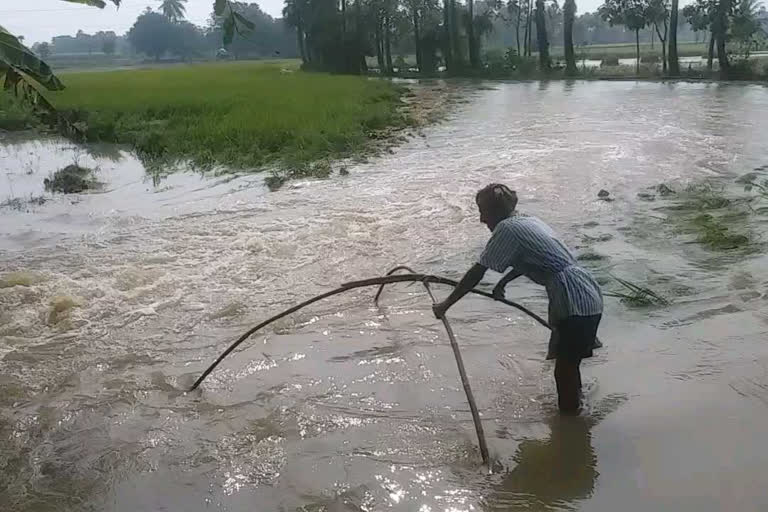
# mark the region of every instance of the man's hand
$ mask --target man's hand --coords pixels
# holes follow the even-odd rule
[[[437,303],[433,305],[432,309],[434,314],[437,319],[443,319],[448,309],[444,302],[440,302],[442,303]]]
[[[505,299],[505,289],[508,283],[522,275],[522,273],[518,271],[513,269],[508,273],[500,279],[494,288],[492,294],[494,300],[501,300]]]

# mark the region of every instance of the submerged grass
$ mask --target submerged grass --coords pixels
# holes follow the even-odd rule
[[[641,286],[619,277],[610,276],[623,287],[622,291],[610,292],[605,292],[604,295],[611,297],[618,298],[625,304],[638,307],[651,306],[664,306],[669,305],[669,301],[649,288]]]
[[[404,126],[408,120],[399,107],[401,90],[390,82],[359,77],[300,72],[281,62],[249,63],[221,63],[157,69],[62,74],[67,90],[51,94],[52,103],[84,125],[89,139],[132,144],[141,158],[150,163],[188,161],[198,168],[221,166],[238,169],[251,169],[273,164],[299,165],[325,158],[349,155],[366,147],[368,141],[385,128]]]
[[[727,197],[725,188],[710,182],[703,182],[690,185],[677,194],[675,204],[662,208],[672,214],[668,218],[679,226],[676,231],[695,235],[693,242],[704,245],[710,249],[721,251],[745,248],[753,244],[753,237],[747,227],[751,197]],[[739,225],[742,229],[734,230]]]

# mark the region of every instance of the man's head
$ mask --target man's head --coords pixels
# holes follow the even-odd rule
[[[494,183],[487,186],[480,190],[476,196],[476,200],[480,213],[480,221],[488,226],[492,232],[497,224],[511,215],[514,211],[518,201],[516,192],[511,190],[506,185]]]

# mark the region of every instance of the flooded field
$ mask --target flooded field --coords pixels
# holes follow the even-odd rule
[[[67,142],[3,137],[0,149],[0,349],[0,502],[7,511],[131,511],[188,510],[337,512],[394,510],[432,512],[535,510],[644,511],[767,510],[765,425],[768,419],[768,259],[765,253],[768,201],[735,180],[768,164],[768,88],[746,85],[609,82],[491,83],[470,90],[448,119],[383,156],[348,167],[350,175],[292,183],[270,194],[259,175],[205,177],[182,172],[154,182],[130,154],[108,146],[79,151]],[[392,285],[377,308],[372,305],[373,290],[355,292],[317,304],[253,337],[192,393],[183,392],[227,345],[255,322],[347,280],[378,275],[398,264],[455,278],[472,262],[489,237],[474,208],[474,191],[491,181],[505,182],[518,191],[521,209],[547,220],[610,290],[618,290],[612,275],[646,286],[670,300],[669,306],[638,307],[608,298],[600,336],[606,346],[586,364],[587,410],[579,419],[558,417],[550,363],[544,361],[548,333],[532,320],[482,297],[465,299],[449,312],[480,409],[495,469],[491,474],[481,466],[473,426],[445,333],[431,314],[429,298],[416,286]],[[43,191],[43,178],[72,162],[94,167],[102,188],[92,193],[53,196]],[[544,290],[524,279],[509,285],[507,296],[542,314],[546,309]],[[723,224],[736,236],[724,245],[710,242]],[[600,189],[609,190],[613,201],[597,200]]]

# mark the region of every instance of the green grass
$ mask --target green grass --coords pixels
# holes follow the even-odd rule
[[[141,158],[150,163],[159,162],[187,161],[198,167],[207,168],[218,165],[239,169],[259,168],[269,164],[293,166],[324,158],[348,155],[365,148],[373,135],[388,127],[404,125],[407,121],[400,109],[400,89],[388,82],[358,77],[299,72],[292,61],[271,62],[220,63],[153,69],[61,74],[66,90],[48,95],[55,106],[85,125],[89,140],[111,141],[132,144]]]
[[[623,43],[619,44],[602,44],[583,46],[577,46],[576,51],[577,59],[584,56],[588,59],[595,59],[599,60],[609,56],[615,56],[621,58],[632,58],[636,57],[636,47],[634,43]],[[678,53],[680,57],[693,56],[701,56],[706,54],[708,50],[708,43],[683,42],[685,43],[678,43]],[[657,55],[662,56],[661,44],[656,43],[652,48],[650,43],[640,43],[640,50],[641,56]],[[562,46],[556,46],[551,49],[552,56],[558,58],[563,58],[564,54],[564,50]]]

